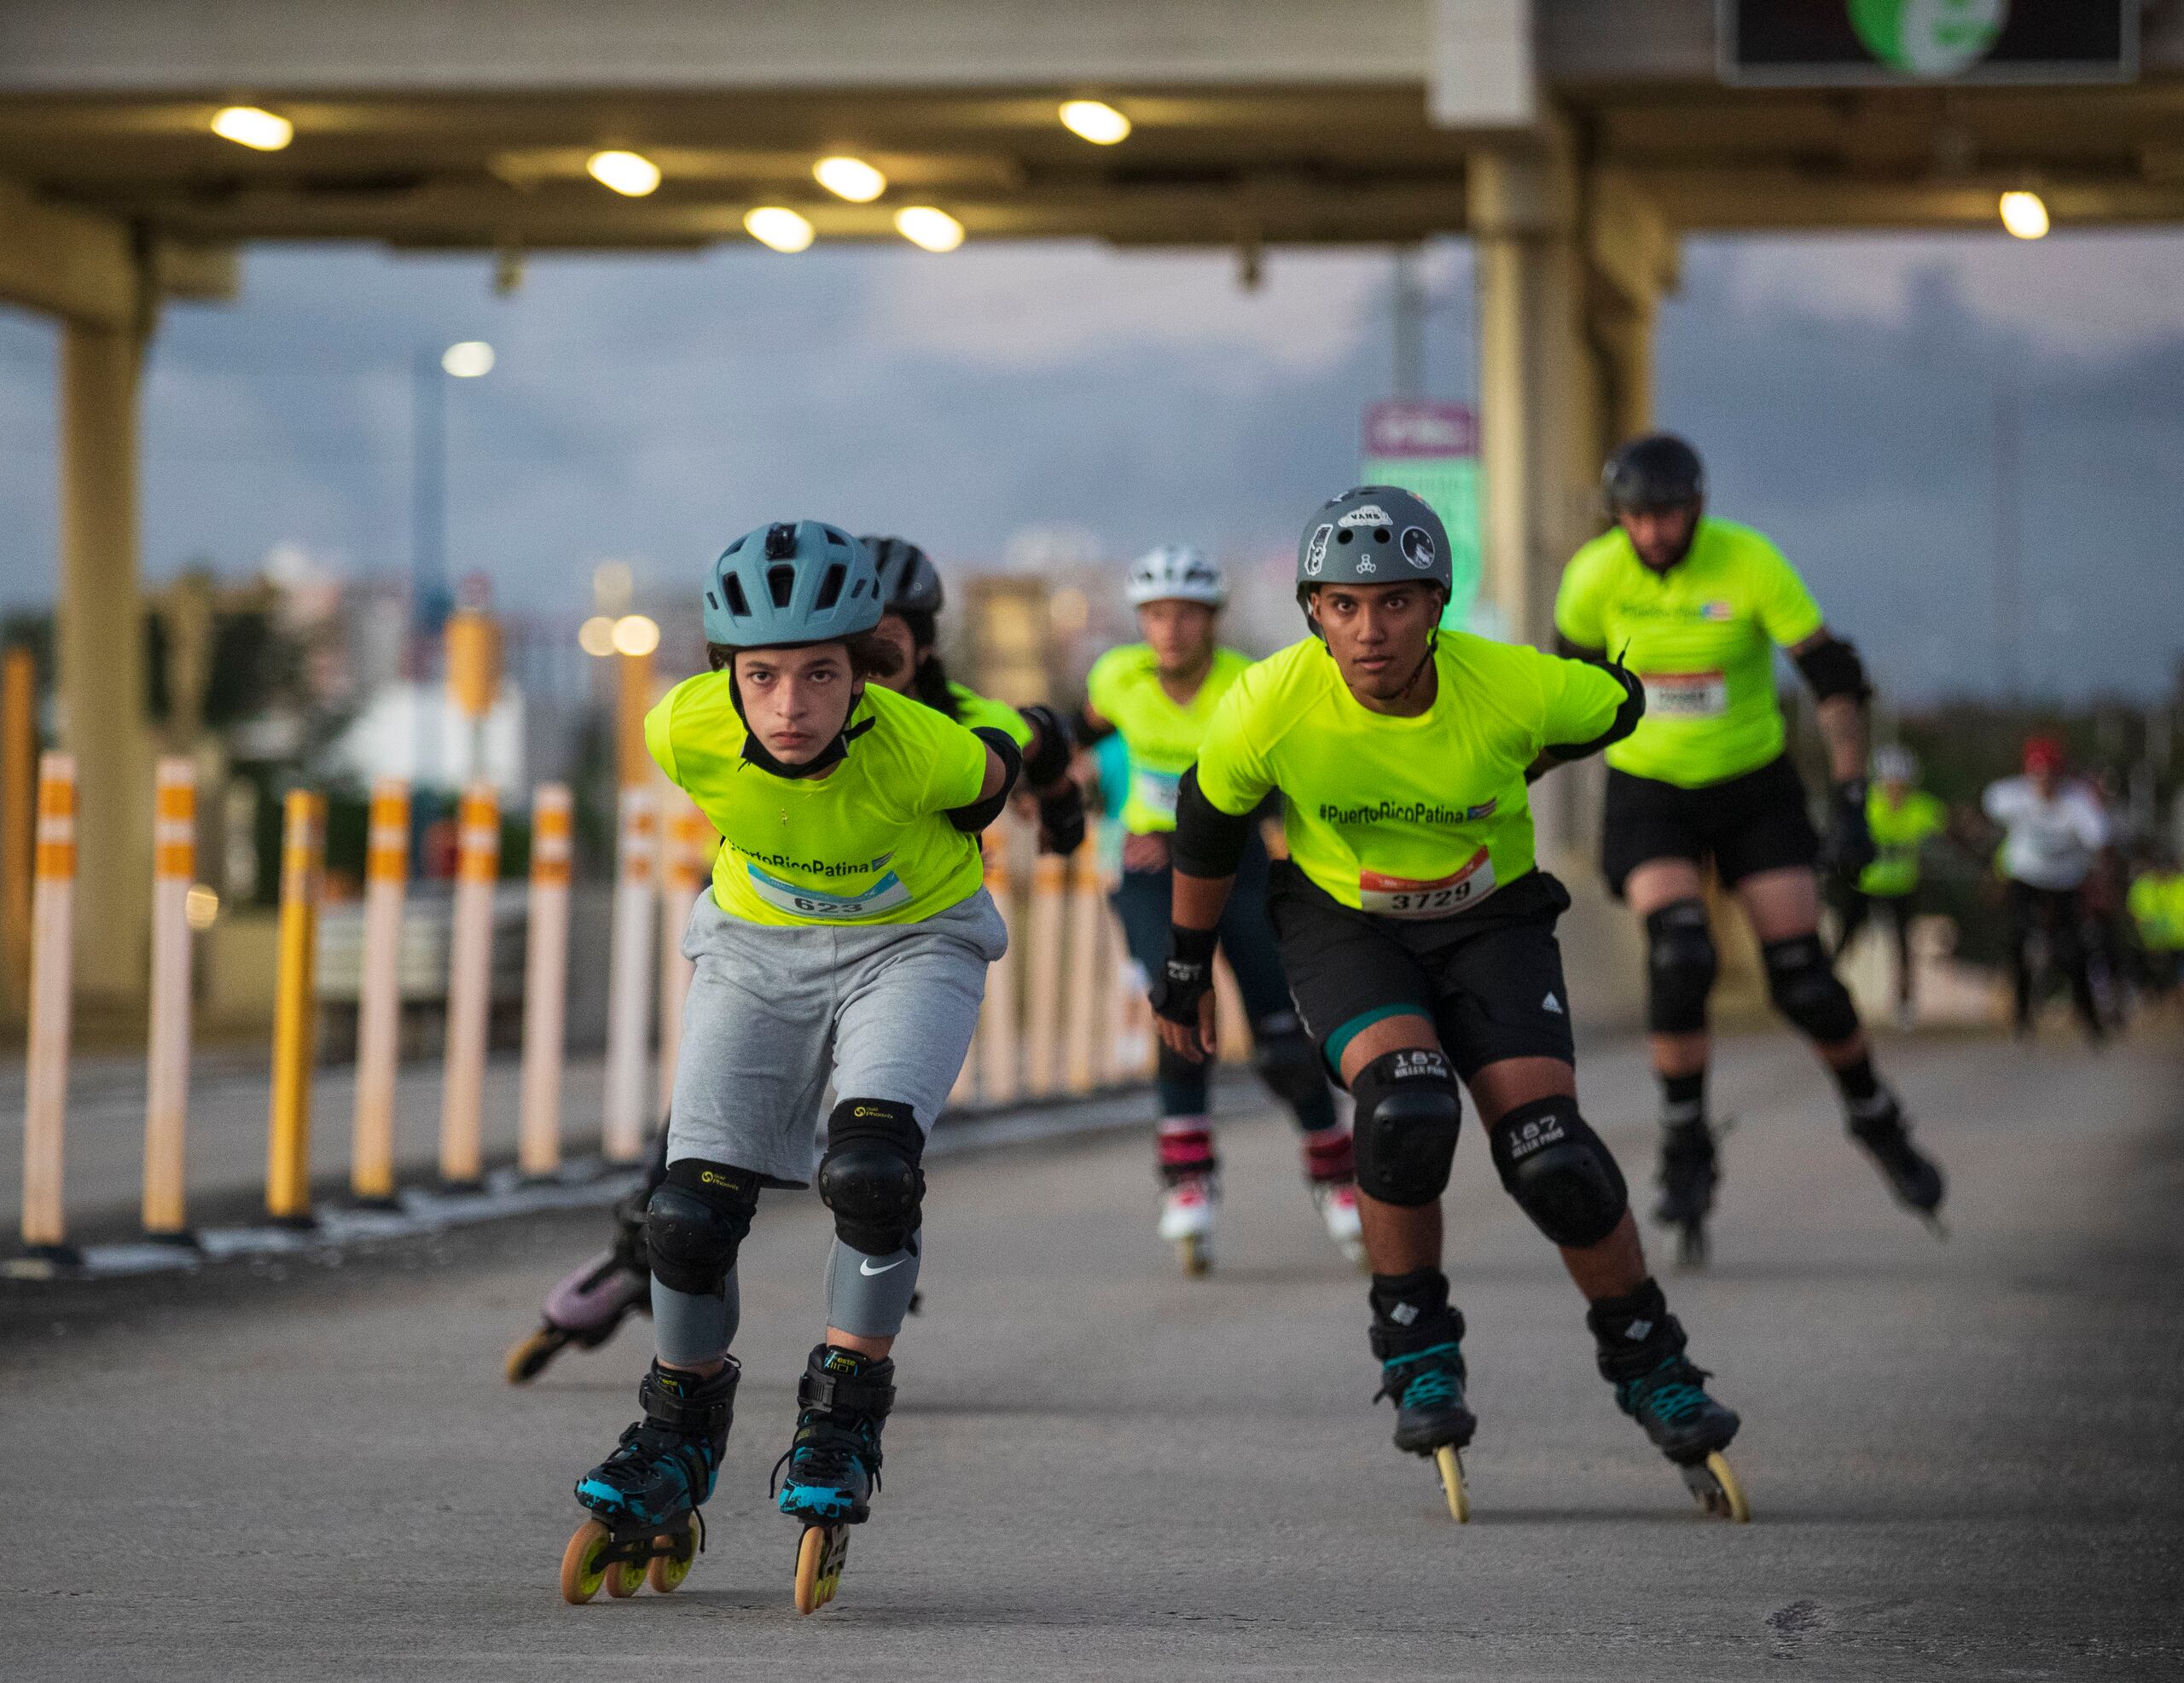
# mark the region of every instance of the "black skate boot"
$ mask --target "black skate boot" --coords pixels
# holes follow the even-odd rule
[[[1614,1386],[1618,1406],[1640,1425],[1656,1448],[1682,1471],[1687,1486],[1707,1512],[1740,1521],[1750,1518],[1743,1494],[1721,1453],[1732,1442],[1741,1424],[1739,1416],[1709,1396],[1703,1385],[1709,1375],[1686,1357],[1686,1336],[1655,1282],[1650,1279],[1625,1297],[1598,1300],[1589,1307],[1587,1320],[1596,1340],[1598,1371]]]
[[[1926,1220],[1939,1233],[1947,1236],[1938,1214],[1945,1193],[1944,1178],[1937,1165],[1912,1145],[1902,1112],[1893,1094],[1883,1088],[1874,1113],[1867,1117],[1853,1113],[1847,1123],[1850,1133],[1873,1160],[1898,1201]]]
[[[1468,1375],[1460,1347],[1465,1327],[1461,1313],[1448,1303],[1446,1276],[1431,1268],[1401,1276],[1375,1276],[1370,1295],[1375,1314],[1369,1337],[1373,1351],[1382,1365],[1382,1383],[1373,1401],[1390,1399],[1397,1411],[1392,1440],[1398,1449],[1437,1461],[1452,1514],[1460,1523],[1469,1518],[1459,1455],[1475,1433],[1477,1420],[1466,1404],[1464,1387]]]
[[[792,1446],[777,1464],[779,1512],[810,1524],[857,1524],[868,1518],[870,1497],[880,1487],[881,1431],[895,1396],[892,1360],[875,1359],[846,1349],[823,1344],[812,1349],[799,1391],[800,1411]]]
[[[572,1537],[562,1560],[561,1593],[573,1604],[589,1600],[603,1584],[615,1598],[631,1594],[648,1579],[663,1593],[681,1584],[704,1541],[700,1506],[712,1494],[730,1427],[740,1368],[730,1357],[721,1373],[707,1379],[654,1362],[639,1388],[645,1417],[625,1429],[616,1451],[576,1484],[576,1499],[595,1515]]]
[[[1719,1177],[1716,1136],[1705,1117],[1664,1123],[1658,1179],[1661,1193],[1654,1212],[1655,1222],[1678,1230],[1679,1262],[1690,1267],[1702,1266],[1709,1255],[1705,1225]]]

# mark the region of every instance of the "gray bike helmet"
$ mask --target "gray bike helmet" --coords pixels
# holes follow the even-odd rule
[[[1313,589],[1324,583],[1385,583],[1422,581],[1438,586],[1445,600],[1452,590],[1452,566],[1444,525],[1432,509],[1414,493],[1391,486],[1361,486],[1327,501],[1304,526],[1297,568],[1297,598],[1316,634],[1307,603]]]
[[[715,562],[704,595],[703,626],[709,643],[740,649],[839,641],[870,630],[879,623],[883,609],[879,582],[870,555],[863,544],[839,528],[816,520],[760,525],[737,540]]]
[[[945,603],[942,578],[924,551],[919,546],[897,537],[867,535],[859,539],[873,557],[880,584],[884,612],[938,615]]]

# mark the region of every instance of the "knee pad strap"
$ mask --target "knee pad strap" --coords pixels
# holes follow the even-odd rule
[[[1705,1030],[1707,1001],[1717,973],[1718,960],[1703,901],[1688,897],[1657,908],[1644,920],[1647,942],[1649,1029],[1657,1034],[1699,1033]]]
[[[1438,1048],[1412,1048],[1389,1053],[1367,1065],[1350,1084],[1356,1103],[1353,1134],[1359,1190],[1383,1203],[1415,1208],[1435,1202],[1447,1186],[1461,1123],[1461,1093],[1446,1057]]]
[[[1814,1041],[1830,1045],[1851,1038],[1859,1030],[1859,1019],[1849,994],[1834,972],[1818,935],[1808,934],[1762,945],[1770,1000],[1780,1013]]]
[[[822,1200],[834,1213],[838,1236],[853,1250],[872,1256],[886,1256],[906,1249],[921,1223],[921,1208],[925,1183],[920,1164],[924,1140],[910,1106],[900,1102],[867,1098],[842,1099],[829,1116],[828,1146],[819,1167],[817,1184]]]
[[[1581,1249],[1600,1243],[1615,1229],[1628,1208],[1627,1186],[1614,1158],[1582,1117],[1574,1097],[1554,1095],[1517,1106],[1496,1122],[1489,1134],[1493,1158],[1504,1186],[1540,1230],[1557,1245]]]
[[[671,1164],[646,1206],[645,1248],[653,1277],[672,1290],[698,1296],[723,1296],[727,1276],[749,1231],[758,1201],[761,1177],[750,1171],[703,1159],[683,1158]]]

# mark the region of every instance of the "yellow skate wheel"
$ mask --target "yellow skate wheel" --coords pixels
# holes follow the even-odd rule
[[[565,1600],[572,1605],[582,1605],[590,1600],[601,1587],[607,1570],[599,1563],[598,1556],[608,1542],[608,1529],[598,1520],[589,1520],[578,1529],[566,1547],[561,1569],[561,1590]]]
[[[508,1384],[523,1384],[537,1376],[564,1345],[566,1337],[553,1328],[542,1326],[513,1345],[506,1357],[505,1373]]]
[[[663,1535],[656,1539],[654,1547],[665,1552],[653,1556],[647,1569],[648,1581],[657,1593],[669,1593],[679,1587],[692,1568],[696,1551],[696,1535],[694,1528],[676,1537]]]
[[[1176,1241],[1179,1258],[1183,1273],[1189,1277],[1202,1277],[1210,1271],[1212,1262],[1211,1251],[1201,1235],[1193,1235]]]
[[[1467,1523],[1470,1517],[1470,1507],[1459,1451],[1454,1445],[1443,1445],[1436,1450],[1434,1459],[1440,1475],[1450,1514],[1455,1523]]]
[[[799,1541],[795,1582],[795,1605],[799,1614],[809,1615],[832,1600],[837,1592],[846,1555],[848,1539],[847,1526],[812,1525],[804,1530]]]
[[[635,1595],[643,1586],[646,1577],[645,1563],[638,1560],[619,1560],[609,1564],[605,1570],[605,1587],[611,1599],[626,1599]]]
[[[1707,1457],[1705,1466],[1712,1476],[1716,1490],[1716,1499],[1707,1504],[1709,1512],[1738,1523],[1749,1523],[1751,1516],[1748,1502],[1736,1476],[1722,1454],[1716,1451]]]

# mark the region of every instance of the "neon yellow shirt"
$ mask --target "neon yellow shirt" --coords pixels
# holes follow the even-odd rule
[[[1132,835],[1170,832],[1175,828],[1176,793],[1180,777],[1198,756],[1200,743],[1217,708],[1237,680],[1253,664],[1248,656],[1234,649],[1217,648],[1204,681],[1188,705],[1178,705],[1160,685],[1153,651],[1141,642],[1111,649],[1095,662],[1087,679],[1088,698],[1093,709],[1120,733],[1129,751],[1131,772],[1130,793],[1123,811],[1124,827]]]
[[[1937,799],[1924,791],[1911,790],[1899,806],[1889,800],[1878,783],[1869,789],[1867,804],[1867,825],[1879,856],[1860,873],[1859,891],[1869,896],[1898,897],[1914,892],[1920,879],[1920,848],[1926,840],[1945,829],[1946,810]]]
[[[2127,903],[2144,946],[2152,951],[2184,950],[2184,872],[2151,870],[2140,873],[2131,884]]]
[[[1286,832],[1292,859],[1315,884],[1342,904],[1392,918],[1432,919],[1462,912],[1535,867],[1535,842],[1524,773],[1548,745],[1587,742],[1607,730],[1625,696],[1618,680],[1597,666],[1444,629],[1435,652],[1438,692],[1426,713],[1409,718],[1378,715],[1356,702],[1319,639],[1302,641],[1249,669],[1223,700],[1199,752],[1198,784],[1213,806],[1233,815],[1248,813],[1275,787],[1284,795]]]
[[[999,728],[1022,749],[1028,748],[1032,733],[1029,723],[1013,706],[982,695],[959,682],[951,681],[947,688],[956,705],[957,721],[967,728]]]
[[[943,814],[977,800],[985,776],[987,746],[962,726],[911,699],[869,683],[850,717],[848,755],[823,776],[781,778],[741,758],[748,732],[731,699],[729,674],[723,670],[691,677],[672,689],[645,718],[647,747],[670,780],[690,796],[724,840],[713,862],[713,896],[722,912],[749,922],[775,926],[909,923],[923,920],[979,891],[983,869],[976,839],[956,830]]]
[[[1689,788],[1720,782],[1764,766],[1783,752],[1785,729],[1776,692],[1772,647],[1800,643],[1823,627],[1823,616],[1795,571],[1768,537],[1747,527],[1702,517],[1687,558],[1662,575],[1646,567],[1619,527],[1579,548],[1565,571],[1556,603],[1556,629],[1573,644],[1621,659],[1646,684],[1648,709],[1635,733],[1606,751],[1606,763],[1620,771]]]

